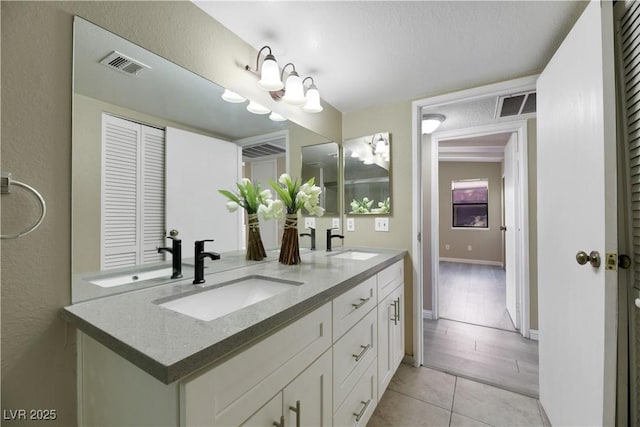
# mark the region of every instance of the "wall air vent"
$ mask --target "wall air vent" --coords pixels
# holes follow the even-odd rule
[[[116,51],[113,51],[99,62],[110,68],[129,75],[138,76],[144,69],[151,69],[151,67],[143,63]]]
[[[495,117],[497,118],[518,116],[519,115],[534,113],[536,112],[536,92],[534,91],[512,95],[499,96],[498,99]]]
[[[247,147],[243,147],[242,152],[243,157],[250,158],[258,158],[267,156],[278,155],[286,153],[285,149],[279,146],[270,144],[261,144]]]

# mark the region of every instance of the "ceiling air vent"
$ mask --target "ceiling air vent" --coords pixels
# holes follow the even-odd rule
[[[102,64],[117,71],[130,75],[137,76],[145,69],[151,69],[151,67],[143,63],[116,51],[113,51],[99,62]]]
[[[518,116],[518,115],[534,113],[536,112],[536,92],[534,91],[513,95],[499,96],[495,116],[496,118]]]
[[[248,147],[243,147],[242,152],[243,157],[252,158],[256,158],[268,156],[282,154],[286,152],[286,150],[279,146],[268,144],[264,144],[260,145],[256,145]]]

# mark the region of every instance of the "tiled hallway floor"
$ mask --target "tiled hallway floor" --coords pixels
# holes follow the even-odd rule
[[[549,426],[536,399],[424,367],[416,368],[401,364],[368,424],[369,427],[456,426],[507,426],[511,427],[522,426]]]

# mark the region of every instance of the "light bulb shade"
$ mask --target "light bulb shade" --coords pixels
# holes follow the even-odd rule
[[[386,144],[383,138],[382,137],[376,142],[375,149],[375,154],[383,154],[387,151],[386,146]]]
[[[360,156],[358,152],[354,151],[353,150],[350,157],[353,158],[359,158]]]
[[[260,81],[259,79],[258,84],[262,89],[269,91],[277,91],[285,87],[281,80],[279,68],[274,56],[270,54],[265,57],[265,59],[262,64]]]
[[[281,115],[275,112],[271,112],[271,113],[269,117],[272,121],[280,122],[288,120],[287,119]]]
[[[323,108],[320,103],[320,96],[318,91],[315,85],[311,85],[306,93],[306,101],[302,108],[303,111],[311,113],[315,113],[322,112]]]
[[[287,103],[293,105],[301,105],[305,103],[306,99],[305,99],[303,87],[301,79],[296,71],[292,71],[286,80],[285,89],[285,94],[282,99]]]
[[[250,112],[256,114],[267,114],[271,112],[270,110],[263,106],[253,101],[250,101],[246,108]]]
[[[438,114],[429,114],[423,116],[422,121],[422,134],[430,134],[434,132],[446,118],[444,115]]]
[[[238,94],[227,89],[225,89],[224,93],[221,95],[222,99],[228,102],[233,103],[241,103],[247,100],[243,97]]]

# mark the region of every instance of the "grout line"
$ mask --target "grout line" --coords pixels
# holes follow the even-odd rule
[[[518,365],[518,361],[517,359],[515,360],[516,366],[518,373],[520,373],[519,364]]]
[[[457,389],[458,376],[455,376],[454,388],[452,401],[450,411],[453,412],[454,403]]]

